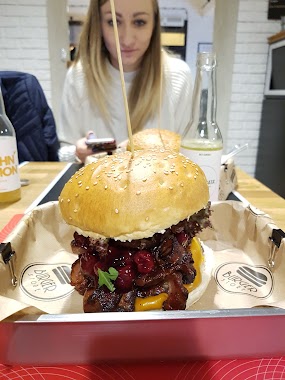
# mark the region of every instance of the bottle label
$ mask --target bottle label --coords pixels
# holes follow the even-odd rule
[[[10,136],[5,136],[0,138],[0,192],[7,192],[15,190],[20,188],[20,179],[18,169],[18,158],[16,141],[14,137]]]
[[[204,172],[208,182],[210,197],[210,201],[218,201],[219,197],[220,175],[221,163],[222,149],[218,150],[194,150],[190,148],[185,148],[181,148],[181,153],[197,164]]]

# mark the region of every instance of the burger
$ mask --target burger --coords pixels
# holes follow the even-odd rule
[[[63,218],[74,230],[71,246],[72,252],[77,255],[71,271],[71,284],[83,297],[83,312],[138,311],[159,309],[168,310],[183,310],[198,299],[205,290],[210,277],[210,254],[196,237],[199,232],[210,225],[209,217],[211,212],[209,198],[209,190],[204,173],[198,166],[181,154],[166,149],[136,150],[133,155],[128,151],[104,157],[93,163],[88,164],[75,173],[65,185],[59,197],[59,206]]]
[[[173,131],[162,129],[152,129],[145,129],[133,135],[133,142],[134,150],[141,150],[153,148],[160,148],[169,149],[179,153],[181,141],[181,136]],[[128,141],[127,150],[131,151],[131,146],[130,141]]]

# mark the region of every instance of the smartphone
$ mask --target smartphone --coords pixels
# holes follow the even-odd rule
[[[94,135],[90,135],[87,139],[86,142],[86,144],[91,150],[92,148],[92,152],[102,152],[104,151],[109,152],[115,150],[116,150],[117,146],[116,144],[116,140],[112,138],[95,138],[95,136]]]

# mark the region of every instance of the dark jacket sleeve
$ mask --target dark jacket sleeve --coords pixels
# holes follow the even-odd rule
[[[58,161],[58,155],[59,143],[56,131],[56,124],[51,110],[47,102],[41,86],[36,77],[30,74],[17,72],[0,72],[1,86],[7,115],[11,121],[15,129],[16,133],[18,149],[19,162],[26,161]]]

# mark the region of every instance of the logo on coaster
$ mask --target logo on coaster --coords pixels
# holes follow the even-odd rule
[[[70,278],[71,266],[68,264],[55,264],[35,263],[29,265],[22,271],[20,279],[20,287],[25,294],[30,297],[42,301],[54,301],[68,296],[75,289],[70,284]]]
[[[254,266],[242,263],[227,263],[219,266],[216,270],[215,274],[215,278],[216,282],[220,288],[229,293],[244,294],[252,296],[256,298],[268,298],[272,294],[273,288],[273,278],[272,274],[268,268],[264,266]]]

